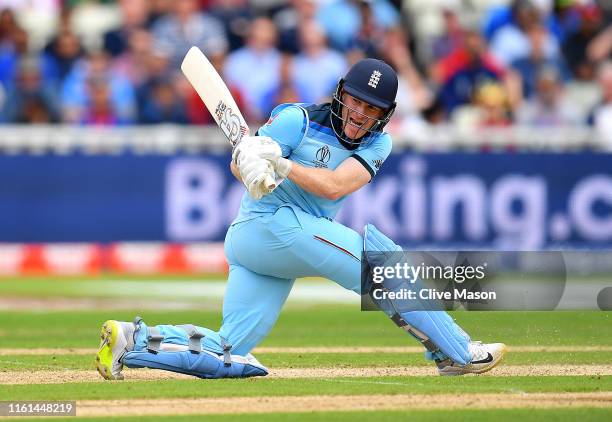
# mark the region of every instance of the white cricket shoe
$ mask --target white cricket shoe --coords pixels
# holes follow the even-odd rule
[[[124,378],[121,372],[123,365],[120,360],[126,352],[134,349],[134,340],[133,338],[136,327],[135,323],[124,322],[112,320],[108,320],[101,326],[101,340],[100,347],[96,356],[96,367],[101,376],[108,380],[121,380]]]
[[[480,374],[488,371],[495,367],[502,359],[507,350],[506,345],[502,343],[498,343],[484,344],[479,341],[475,341],[468,344],[468,349],[472,355],[472,361],[465,366],[461,366],[453,362],[449,359],[441,362],[437,362],[439,374],[443,376],[452,376],[468,374]]]

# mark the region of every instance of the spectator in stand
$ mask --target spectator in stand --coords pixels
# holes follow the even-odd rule
[[[321,5],[317,14],[317,19],[325,31],[332,47],[341,51],[345,51],[355,47],[355,41],[363,27],[363,18],[364,8],[371,9],[373,25],[383,30],[399,25],[400,21],[400,16],[396,9],[386,0],[331,0]]]
[[[561,45],[565,42],[570,35],[578,31],[581,20],[581,8],[594,1],[595,0],[554,0],[551,13],[544,16],[546,26],[559,40]],[[550,24],[552,21],[553,25]]]
[[[14,12],[11,8],[5,8],[0,11],[0,50],[4,50],[6,48],[12,48],[13,41],[12,39],[14,31],[19,28],[19,26],[16,20]]]
[[[146,77],[141,84],[137,85],[137,95],[140,113],[140,120],[144,123],[151,123],[214,124],[213,120],[199,96],[182,74],[169,66],[169,53],[153,48],[149,53],[143,73]],[[215,56],[212,62],[220,71],[219,63],[223,60],[221,56]],[[234,91],[232,94],[238,105],[242,108],[241,100]]]
[[[559,79],[557,82],[566,83],[571,77],[565,62],[561,56],[553,57],[547,57],[545,51],[548,33],[545,27],[539,23],[532,23],[526,30],[526,34],[529,40],[531,46],[531,50],[529,56],[514,61],[510,67],[519,74],[522,82],[522,93],[524,98],[529,98],[535,93],[540,73],[545,69],[549,70],[553,69]]]
[[[451,54],[465,43],[466,30],[461,23],[456,9],[452,6],[448,5],[448,6],[443,7],[442,13],[444,24],[443,26],[445,31],[442,35],[432,40],[430,57],[433,62],[435,62]]]
[[[299,34],[301,53],[295,56],[291,68],[291,80],[303,102],[316,103],[330,101],[332,92],[338,81],[338,75],[346,73],[347,63],[344,57],[337,52],[328,48],[325,34],[315,20],[303,22],[300,26]]]
[[[263,113],[268,116],[274,107],[279,104],[289,103],[304,102],[304,99],[300,97],[298,90],[293,82],[293,64],[294,60],[293,56],[287,55],[283,55],[281,60],[280,81],[276,88],[266,96],[265,104],[269,108]]]
[[[302,23],[315,19],[317,15],[317,0],[290,0],[287,5],[274,13],[273,20],[278,29],[279,35],[278,47],[280,51],[286,54],[290,54],[295,55],[300,53],[299,28]]]
[[[474,98],[474,103],[479,111],[479,118],[478,125],[481,127],[492,127],[507,126],[512,123],[512,117],[508,95],[502,85],[496,82],[490,82],[479,86]]]
[[[597,64],[612,58],[612,22],[606,21],[605,25],[607,25],[597,36],[592,39],[587,48],[587,58],[593,63]],[[612,9],[612,6],[607,6],[611,9]]]
[[[72,71],[74,65],[83,57],[84,53],[80,40],[70,29],[64,29],[59,33],[55,39],[41,55],[41,63],[43,76],[45,83],[50,85],[59,93],[60,88],[67,75]]]
[[[223,24],[217,19],[198,10],[199,5],[197,0],[174,0],[172,14],[159,18],[152,28],[154,39],[154,45],[158,48],[171,53],[171,66],[178,69],[184,56],[191,46],[196,45],[209,57],[217,55],[223,55],[227,50],[228,44]]]
[[[383,41],[386,30],[393,27],[383,27],[376,19],[374,13],[373,5],[365,1],[357,2],[360,19],[360,26],[349,42],[349,50],[357,50],[361,52],[367,57],[380,57],[381,49],[381,45]]]
[[[13,30],[9,37],[5,39],[5,42],[0,49],[0,81],[6,90],[12,89],[18,70],[20,60],[28,54],[28,33],[20,27],[16,26]]]
[[[522,104],[518,110],[517,115],[517,123],[525,125],[543,127],[555,127],[572,125],[576,125],[583,121],[584,117],[580,115],[577,109],[565,99],[562,79],[555,67],[549,68],[541,68],[537,76],[537,81],[536,90],[532,98]]]
[[[126,122],[122,120],[115,108],[111,96],[111,92],[109,86],[109,81],[104,76],[94,75],[88,79],[86,84],[87,96],[87,101],[81,119],[81,124],[100,126],[114,126]]]
[[[63,119],[67,122],[86,122],[92,119],[84,117],[88,106],[93,104],[97,107],[101,105],[105,93],[98,85],[103,82],[107,84],[108,96],[112,107],[108,108],[112,111],[112,119],[108,118],[108,121],[126,123],[133,121],[136,115],[136,103],[134,89],[130,81],[111,68],[108,55],[103,50],[89,53],[87,58],[78,62],[63,83],[61,95],[61,103],[63,110]],[[96,94],[95,101],[91,101],[90,94]]]
[[[129,34],[127,47],[122,54],[115,58],[112,62],[112,69],[129,80],[132,85],[137,89],[147,82],[150,77],[150,67],[154,57],[157,53],[153,46],[151,33],[145,29],[136,29]],[[168,59],[167,55],[162,55],[165,59],[163,66],[162,74],[166,72],[168,64]]]
[[[149,6],[149,22],[148,27],[150,28],[161,18],[171,13],[175,2],[174,0],[148,0]]]
[[[151,87],[143,102],[143,107],[141,110],[139,121],[146,124],[170,123],[181,124],[187,124],[187,118],[185,105],[179,96],[171,82],[165,79],[160,79],[152,82]]]
[[[494,81],[501,81],[505,76],[505,68],[498,63],[488,52],[484,40],[477,31],[467,31],[465,45],[434,65],[431,78],[440,86],[439,93],[440,99],[448,116],[457,106],[470,103],[477,88],[484,83]]]
[[[12,88],[7,92],[7,100],[0,115],[0,122],[31,123],[53,123],[58,122],[59,116],[56,93],[52,90],[50,85],[44,83],[40,73],[40,66],[37,59],[33,57],[29,57],[21,60],[19,66],[16,82]]]
[[[456,108],[451,115],[451,120],[458,128],[472,130],[482,128],[496,128],[508,126],[512,123],[512,115],[508,96],[503,86],[495,81],[490,81],[477,86],[473,96],[472,102]],[[484,149],[488,149],[487,145]]]
[[[612,61],[604,61],[598,69],[597,74],[598,83],[600,87],[602,95],[602,100],[600,104],[595,107],[589,120],[594,126],[598,139],[601,143],[606,151],[612,151]]]
[[[503,65],[507,66],[517,60],[528,57],[531,51],[530,39],[527,35],[528,28],[542,23],[542,18],[539,10],[529,2],[521,2],[521,6],[514,9],[514,19],[513,23],[505,25],[496,32],[490,44],[490,48],[492,53]],[[560,47],[559,42],[550,31],[546,30],[546,34],[543,49],[545,57],[549,59],[556,59],[560,53]]]
[[[578,30],[568,36],[562,47],[563,54],[567,62],[570,66],[574,77],[580,80],[587,81],[593,80],[595,76],[595,64],[588,58],[587,53],[588,47],[592,41],[602,30],[603,17],[600,8],[595,4],[580,6],[580,24]]]
[[[276,90],[280,86],[281,54],[275,47],[277,38],[276,28],[271,20],[265,17],[258,17],[251,23],[247,40],[246,46],[228,55],[224,68],[225,81],[240,92],[246,103],[246,117],[259,122],[265,118],[265,111],[269,109],[270,93]]]
[[[412,57],[408,48],[407,36],[403,29],[397,27],[389,30],[385,35],[381,48],[381,52],[382,58],[396,70],[398,77],[398,90],[396,99],[397,105],[393,118],[414,119],[418,118],[420,111],[428,107],[433,100],[432,95],[415,66]]]
[[[521,14],[534,8],[541,17],[544,24],[548,29],[559,40],[563,39],[562,30],[562,26],[555,15],[551,13],[552,9],[552,0],[513,0],[508,4],[496,5],[488,9],[483,18],[483,34],[488,42],[491,42],[499,30],[509,25],[517,25]],[[560,3],[571,2],[575,0],[553,0],[556,2],[555,7],[564,9],[566,5]]]
[[[210,9],[210,15],[218,19],[223,24],[228,41],[228,45],[229,51],[234,51],[244,46],[244,39],[247,33],[249,24],[254,18],[253,8],[249,6],[248,0],[214,0]]]
[[[103,38],[104,48],[112,57],[116,57],[120,55],[128,49],[129,39],[134,32],[147,28],[149,21],[149,1],[145,0],[119,0],[118,3],[121,14],[121,26],[104,34]]]

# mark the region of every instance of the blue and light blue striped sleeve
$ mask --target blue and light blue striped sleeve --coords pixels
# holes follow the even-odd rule
[[[357,150],[352,157],[358,160],[369,172],[372,180],[374,178],[384,162],[390,154],[392,146],[392,142],[391,137],[385,133],[378,137],[370,144],[365,148]]]

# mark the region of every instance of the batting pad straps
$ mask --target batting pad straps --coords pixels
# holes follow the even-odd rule
[[[140,324],[143,320],[142,317],[138,316],[136,316],[133,321],[134,326],[138,328]]]
[[[154,327],[148,327],[147,344],[147,350],[152,353],[158,353],[160,349],[161,344],[164,338],[164,336],[160,334],[159,328],[152,326]]]
[[[182,328],[187,334],[189,338],[189,342],[188,346],[191,353],[195,353],[197,354],[201,352],[201,339],[205,337],[204,334],[199,331],[194,325],[190,324],[177,325],[177,327]]]
[[[428,337],[421,332],[410,325],[396,312],[391,318],[394,323],[399,327],[411,335],[415,338],[429,351],[433,353],[439,352],[440,348],[433,343]]]
[[[232,345],[226,342],[224,338],[220,336],[221,340],[221,345],[223,350],[223,354],[224,366],[231,366],[232,362],[232,358],[230,352]]]

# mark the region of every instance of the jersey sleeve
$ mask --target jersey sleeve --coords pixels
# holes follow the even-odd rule
[[[290,105],[278,110],[278,108],[273,111],[271,116],[266,124],[259,128],[256,135],[263,136],[267,136],[275,140],[280,146],[282,151],[283,157],[288,158],[291,153],[301,142],[305,132],[306,124],[306,119],[303,109],[298,106]]]
[[[358,160],[369,172],[372,180],[376,175],[378,171],[391,152],[392,142],[391,137],[385,133],[376,139],[368,146],[355,152],[352,157]]]

